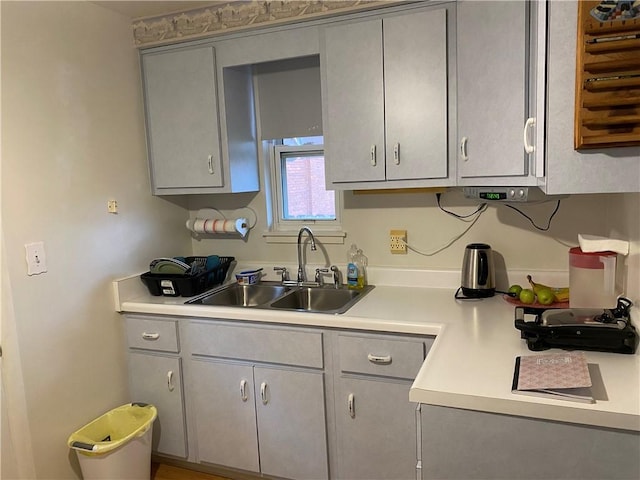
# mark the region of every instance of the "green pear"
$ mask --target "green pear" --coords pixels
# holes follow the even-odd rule
[[[522,289],[519,295],[519,300],[524,304],[530,304],[534,303],[535,299],[535,295],[532,289]]]
[[[550,305],[555,302],[555,296],[552,290],[547,288],[540,288],[536,293],[538,303],[542,305]]]

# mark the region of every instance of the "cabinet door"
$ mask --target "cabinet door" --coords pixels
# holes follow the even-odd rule
[[[260,471],[256,430],[256,421],[253,388],[253,371],[251,365],[234,364],[193,359],[191,363],[192,400],[196,421],[198,450],[197,455],[198,461],[213,463],[256,472]]]
[[[143,55],[142,62],[144,79],[149,150],[154,193],[163,193],[163,189],[191,187],[219,187],[223,185],[223,174],[221,166],[215,62],[213,46],[174,50]]]
[[[266,475],[293,479],[328,479],[328,465],[323,373],[294,371],[265,367],[255,367],[256,408],[257,412],[260,452],[261,472]]]
[[[498,1],[462,1],[457,3],[458,135],[459,156],[458,165],[459,177],[483,177],[522,176],[528,173],[528,157],[524,150],[523,132],[527,116],[528,94],[527,87],[529,58],[527,44],[528,20],[528,2],[520,0],[506,2]]]
[[[327,182],[334,183],[385,180],[384,105],[383,81],[382,20],[373,20],[355,23],[326,27],[322,59],[324,72],[325,116],[323,131],[325,136],[325,156],[327,164]]]
[[[416,447],[416,404],[409,402],[410,383],[393,383],[372,379],[362,379],[342,377],[338,379],[335,400],[338,465],[338,479],[386,480],[415,479],[417,459]]]
[[[448,174],[447,56],[446,9],[436,9],[387,18],[383,19],[384,35],[384,74],[385,96],[386,152],[386,180],[404,180],[438,178],[446,178]]]
[[[153,451],[161,454],[165,454],[187,458],[185,419],[184,412],[181,364],[180,358],[155,354],[129,352],[129,376],[131,396],[133,401],[149,403],[157,407],[158,416],[153,428]]]

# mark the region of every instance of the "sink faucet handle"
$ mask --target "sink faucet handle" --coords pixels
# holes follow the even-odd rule
[[[338,267],[335,265],[331,265],[330,269],[333,274],[333,283],[335,288],[339,288],[341,283],[340,275],[340,271]]]
[[[289,280],[289,275],[288,271],[286,267],[277,267],[277,266],[273,268],[273,270],[281,274],[281,281],[284,282]]]
[[[325,268],[321,269],[322,268],[316,268],[315,273],[315,281],[320,287],[323,283],[322,274],[325,273],[329,273],[329,270]]]

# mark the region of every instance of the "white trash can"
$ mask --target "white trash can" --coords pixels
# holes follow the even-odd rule
[[[84,480],[105,479],[150,480],[152,430],[154,421],[157,416],[157,409],[152,405],[141,403],[132,403],[113,409],[75,432],[68,438],[68,446],[76,451]]]

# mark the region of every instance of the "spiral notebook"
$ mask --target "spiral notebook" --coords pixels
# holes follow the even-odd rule
[[[595,403],[591,389],[592,383],[586,358],[583,352],[564,352],[562,353],[522,356],[516,357],[512,388],[512,393],[524,395],[543,397],[587,403]]]

